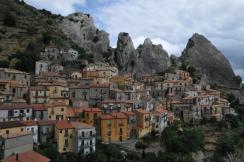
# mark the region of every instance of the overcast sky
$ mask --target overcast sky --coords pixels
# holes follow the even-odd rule
[[[244,0],[24,0],[29,4],[34,6],[40,9],[44,8],[56,14],[66,15],[75,12],[84,12],[89,13],[93,16],[96,26],[106,31],[110,34],[111,46],[116,46],[117,37],[119,32],[128,32],[131,36],[136,47],[148,37],[156,44],[162,44],[165,49],[171,54],[175,54],[179,56],[184,48],[189,38],[195,33],[199,33],[207,37],[217,48],[221,50],[230,61],[236,73],[244,78]]]

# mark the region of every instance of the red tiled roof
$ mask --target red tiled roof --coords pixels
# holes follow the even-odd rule
[[[101,119],[104,120],[110,120],[115,118],[109,114],[103,114],[102,116],[101,114]]]
[[[143,109],[137,109],[134,111],[144,114],[149,114],[149,112]]]
[[[33,104],[32,106],[34,110],[38,111],[42,111],[46,110],[46,105],[44,104]]]
[[[167,110],[162,108],[158,108],[154,111],[156,112],[161,113],[167,112]]]
[[[26,121],[21,121],[21,123],[22,123],[26,126],[32,126],[37,125],[37,121],[33,120],[28,120]]]
[[[5,162],[51,162],[49,161],[51,160],[46,157],[36,152],[32,151],[27,151],[29,152],[19,153],[18,156],[18,160],[16,160],[16,155],[11,155],[13,156],[8,157],[2,161]]]
[[[0,104],[0,109],[2,110],[17,109],[24,109],[28,108],[28,109],[32,107],[26,103],[2,103],[4,104]]]
[[[84,108],[84,111],[87,112],[101,112],[103,111],[99,108]]]
[[[70,129],[74,128],[69,121],[65,120],[59,120],[61,121],[57,121],[56,126],[57,129]]]
[[[135,113],[131,111],[126,111],[128,112],[123,112],[124,114],[128,116],[132,116],[136,114]]]
[[[75,115],[75,109],[73,108],[68,108],[67,111],[67,117],[74,117]]]
[[[91,129],[94,128],[94,127],[84,123],[78,122],[71,122],[70,124],[75,128],[87,129]]]
[[[128,118],[124,113],[120,112],[115,112],[111,113],[112,116],[119,119],[124,119]]]

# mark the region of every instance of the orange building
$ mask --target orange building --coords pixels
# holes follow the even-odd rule
[[[105,114],[101,116],[101,121],[100,125],[101,137],[102,142],[106,143],[110,142],[125,141],[129,139],[129,133],[128,122],[128,118],[124,113],[120,112],[116,112],[109,114]]]
[[[98,127],[99,125],[98,126],[99,118],[100,118],[102,114],[102,110],[99,108],[69,108],[67,111],[67,118],[70,120],[81,122],[85,123],[92,126]]]
[[[150,133],[151,129],[150,117],[150,113],[147,111],[143,109],[138,109],[134,112],[136,113],[137,125],[137,138],[140,138],[144,136],[149,133]]]

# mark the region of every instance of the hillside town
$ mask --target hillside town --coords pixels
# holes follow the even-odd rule
[[[77,59],[79,52],[73,49],[60,49],[53,47],[46,47],[41,54],[41,60],[36,62],[35,75],[14,69],[4,68],[0,68],[0,134],[1,148],[0,152],[1,158],[8,162],[8,159],[17,159],[24,157],[32,156],[42,160],[42,162],[51,160],[33,151],[33,149],[42,143],[48,142],[55,145],[59,153],[64,154],[68,152],[77,153],[81,153],[85,155],[95,152],[96,148],[96,141],[100,140],[103,144],[118,143],[130,140],[137,140],[152,132],[160,135],[164,129],[175,121],[182,121],[185,123],[197,123],[203,119],[213,119],[220,122],[226,114],[235,114],[234,110],[226,99],[222,98],[220,92],[209,87],[198,84],[193,84],[193,80],[189,72],[181,70],[176,70],[173,72],[167,72],[162,75],[150,74],[144,75],[139,79],[135,79],[132,74],[120,74],[116,66],[105,63],[96,62],[88,65],[84,68],[79,70],[70,70],[53,60],[63,59],[69,61]]]

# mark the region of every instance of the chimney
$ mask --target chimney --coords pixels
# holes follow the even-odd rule
[[[19,161],[19,155],[20,154],[16,153],[16,161]]]

